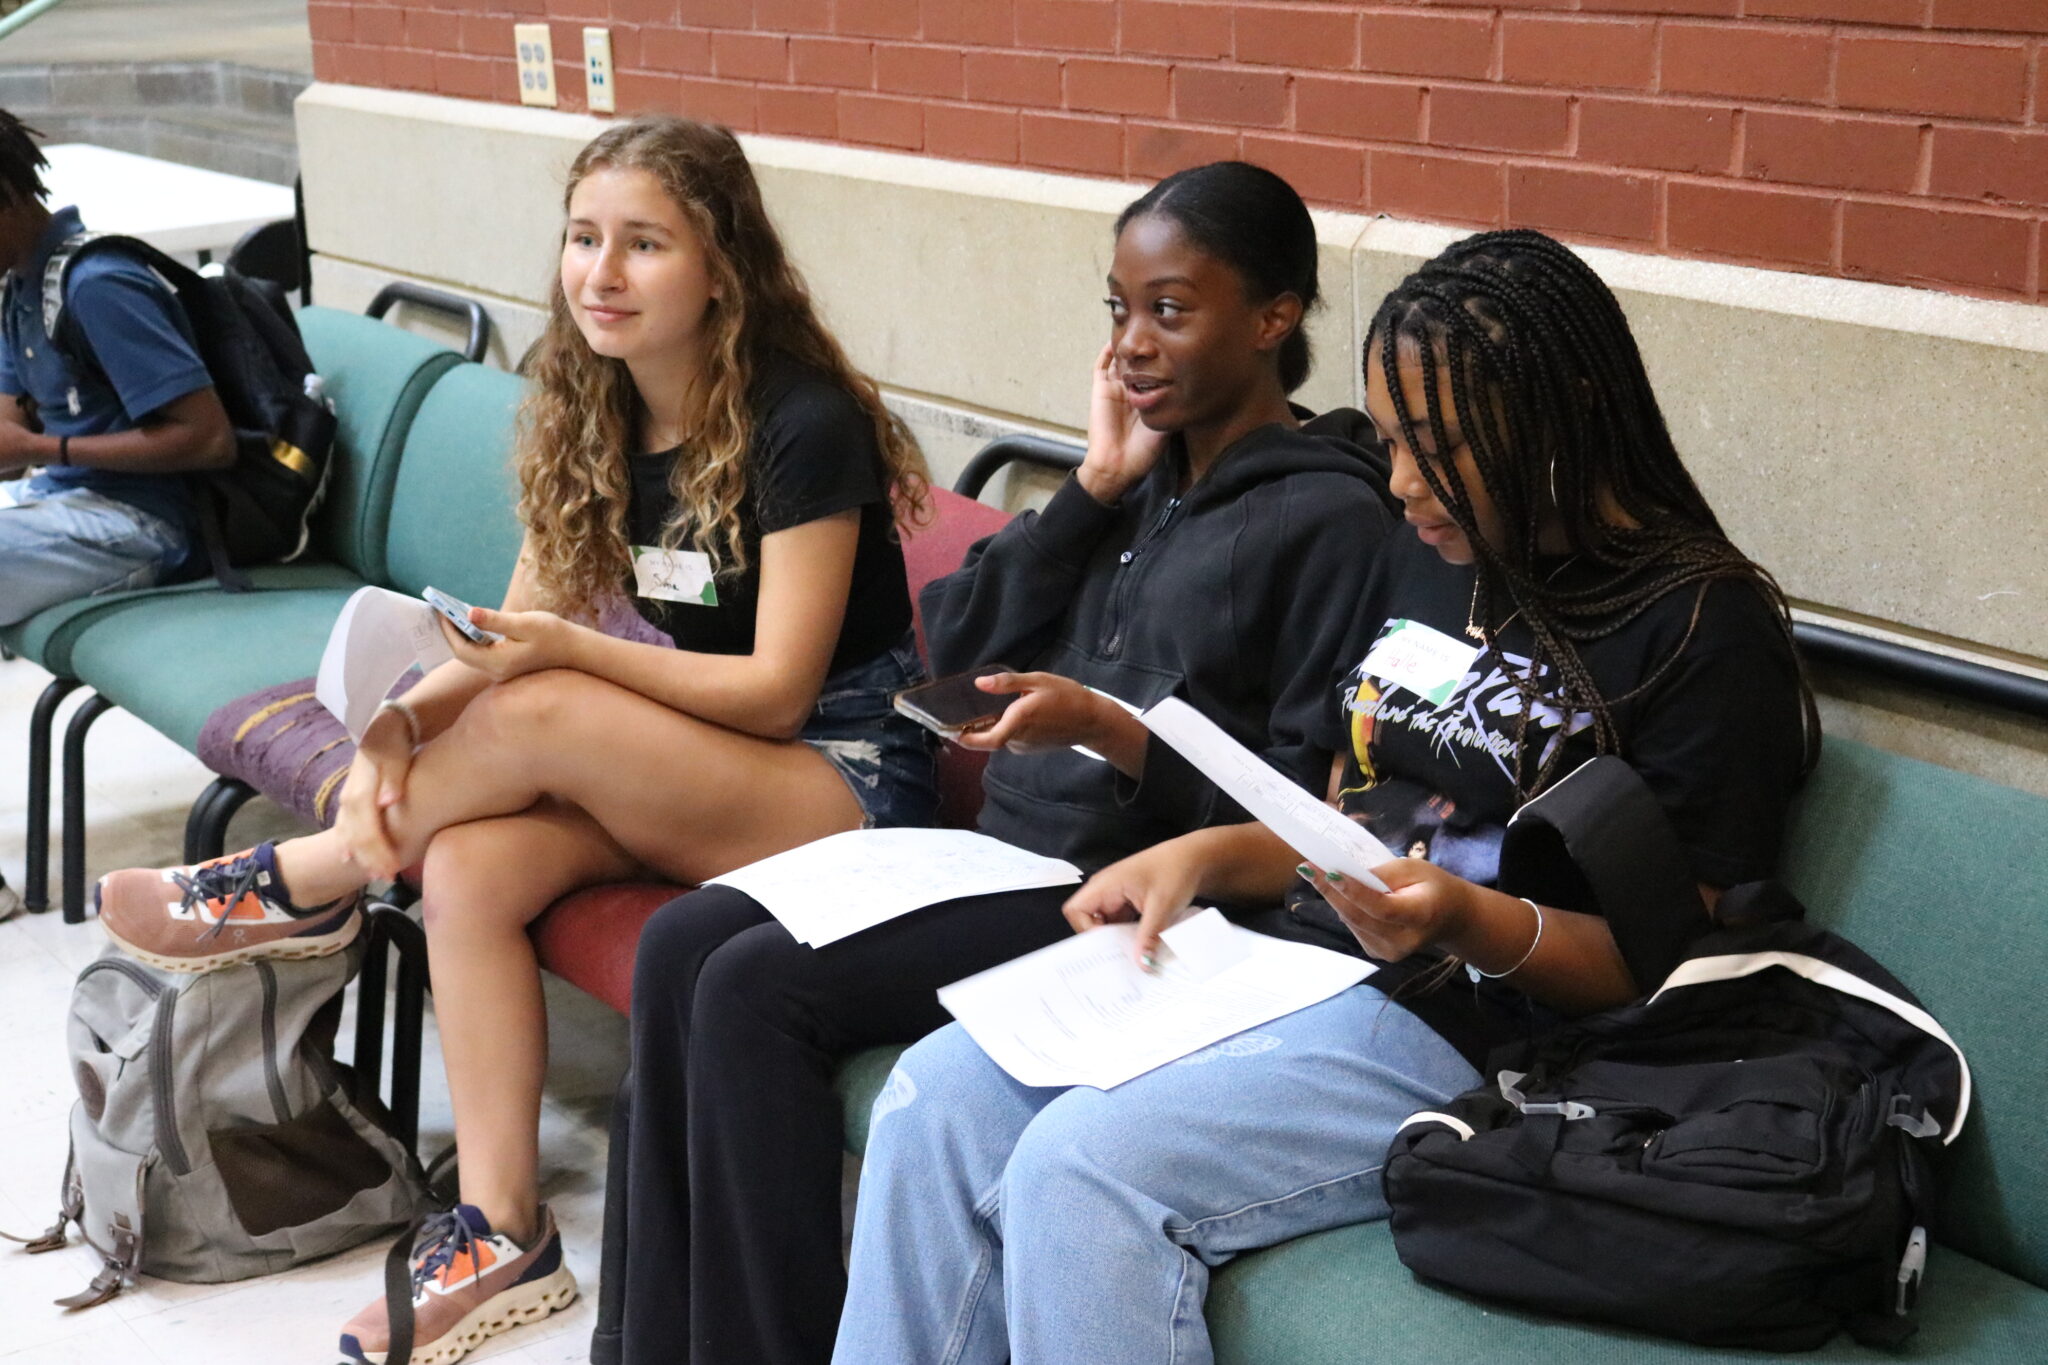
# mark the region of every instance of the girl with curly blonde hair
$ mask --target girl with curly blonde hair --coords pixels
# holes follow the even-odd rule
[[[654,877],[692,884],[822,836],[865,826],[928,823],[935,805],[932,752],[922,731],[892,713],[891,694],[921,678],[897,525],[924,513],[927,477],[916,445],[822,324],[769,219],[743,150],[727,130],[663,117],[615,125],[585,147],[569,169],[561,259],[545,331],[533,354],[517,452],[525,542],[502,609],[472,608],[471,623],[503,638],[481,646],[447,630],[456,656],[378,714],[362,738],[332,830],[185,869],[116,873],[101,885],[102,922],[119,943],[159,966],[196,972],[252,958],[336,950],[356,934],[362,885],[422,861],[435,1001],[461,1152],[462,1204],[423,1229],[412,1250],[411,1359],[446,1365],[488,1334],[566,1306],[576,1292],[552,1217],[537,1196],[537,1128],[546,1050],[544,1006],[527,924],[559,896],[597,883]],[[342,1353],[371,1364],[393,1349],[392,1314],[381,1297],[344,1327]]]

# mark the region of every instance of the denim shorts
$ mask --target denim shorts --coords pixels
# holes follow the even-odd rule
[[[936,816],[936,736],[893,710],[893,694],[926,680],[913,635],[907,632],[897,644],[870,659],[829,677],[799,737],[833,764],[863,809],[863,828],[930,825]]]

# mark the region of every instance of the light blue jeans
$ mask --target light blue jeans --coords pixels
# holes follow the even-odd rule
[[[1442,1039],[1367,983],[1109,1090],[1022,1087],[993,1063],[956,1023],[907,1051],[875,1102],[835,1365],[1073,1365],[1209,1365],[1213,1358],[1203,1307],[1211,1270],[1239,1254],[1318,1230],[1386,1217],[1380,1170],[1395,1128],[1412,1112],[1436,1106],[1477,1082],[1476,1072]]]
[[[187,547],[180,531],[160,518],[86,488],[44,493],[32,490],[27,479],[0,482],[0,627],[15,624],[50,606],[94,594],[152,586],[185,557]]]

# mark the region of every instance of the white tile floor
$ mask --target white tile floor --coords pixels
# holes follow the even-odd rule
[[[51,1302],[84,1286],[96,1269],[93,1255],[80,1246],[36,1257],[0,1241],[0,1365],[245,1365],[335,1360],[338,1327],[378,1290],[383,1246],[370,1246],[275,1277],[226,1285],[184,1285],[149,1279],[109,1304],[69,1314]],[[64,1015],[72,978],[105,942],[94,924],[66,926],[55,911],[0,924],[0,1228],[19,1234],[39,1232],[51,1222],[66,1156],[65,1122],[74,1094],[65,1063]],[[585,1360],[594,1310],[609,1101],[625,1063],[625,1022],[572,988],[550,981],[551,1059],[542,1128],[542,1188],[563,1227],[566,1254],[586,1293],[572,1309],[497,1339],[468,1357],[520,1365],[577,1365]],[[178,858],[186,807],[211,776],[195,759],[123,713],[112,712],[95,724],[88,747],[89,877],[120,866],[163,864]],[[23,870],[27,716],[48,675],[19,660],[0,664],[0,871],[18,888]],[[430,1017],[422,1105],[422,1150],[438,1151],[453,1130]],[[297,832],[292,817],[259,800],[236,819],[235,838],[242,842]]]

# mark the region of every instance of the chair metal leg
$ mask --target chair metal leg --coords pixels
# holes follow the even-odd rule
[[[24,904],[30,912],[39,913],[48,910],[48,877],[51,744],[55,713],[62,700],[81,685],[78,679],[53,678],[37,699],[32,712],[29,742],[29,770],[27,800],[27,843],[24,884],[22,890]]]
[[[220,857],[225,851],[228,826],[235,813],[257,794],[254,788],[236,778],[218,777],[195,800],[188,814],[184,848],[184,861],[189,864]]]
[[[95,692],[76,708],[66,728],[63,755],[64,823],[62,833],[63,875],[63,918],[66,923],[81,923],[85,917],[85,801],[84,778],[85,738],[92,724],[114,704]]]

